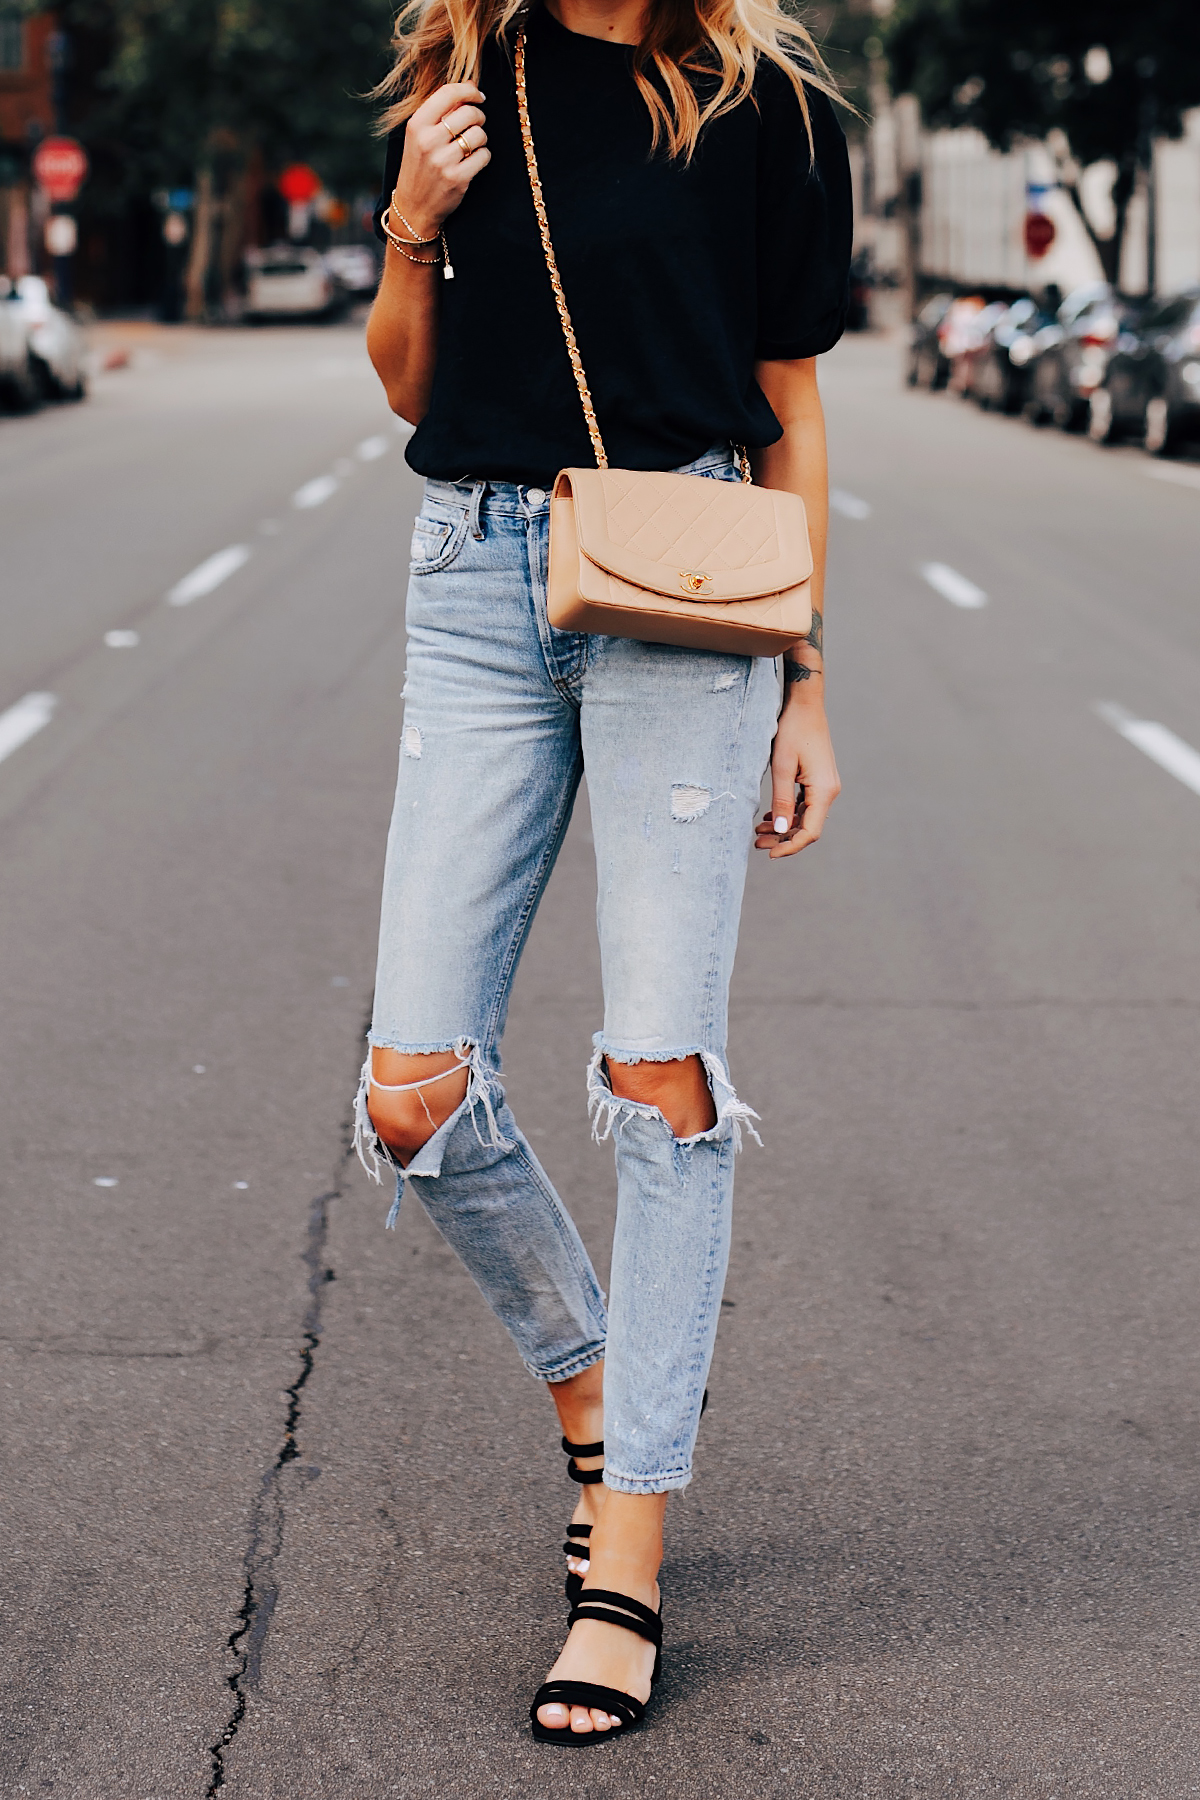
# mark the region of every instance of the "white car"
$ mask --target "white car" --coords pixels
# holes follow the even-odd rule
[[[41,391],[46,397],[79,400],[86,394],[85,366],[86,344],[82,330],[70,315],[53,304],[46,282],[37,275],[25,275],[16,280],[15,289],[2,304],[17,314],[25,328],[28,346]]]
[[[379,262],[371,247],[361,243],[331,246],[324,254],[324,260],[345,289],[352,294],[373,295],[378,285],[380,272]]]
[[[328,315],[340,308],[344,301],[344,290],[320,253],[308,247],[277,246],[272,248],[248,251],[246,255],[247,289],[244,316],[250,320],[272,317]]]
[[[13,288],[7,277],[0,275],[0,397],[12,408],[22,411],[30,410],[38,404],[41,394],[37,367],[30,347],[28,326]]]

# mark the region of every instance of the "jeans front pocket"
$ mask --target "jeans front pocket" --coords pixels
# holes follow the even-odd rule
[[[466,538],[469,522],[469,514],[466,508],[451,507],[438,502],[427,501],[415,521],[410,552],[410,573],[416,575],[440,571],[448,567],[458,555]]]

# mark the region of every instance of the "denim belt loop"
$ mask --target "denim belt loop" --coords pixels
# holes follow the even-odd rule
[[[483,539],[485,535],[480,516],[483,499],[488,485],[486,481],[481,480],[474,483],[469,514],[470,526],[473,538],[477,540]]]

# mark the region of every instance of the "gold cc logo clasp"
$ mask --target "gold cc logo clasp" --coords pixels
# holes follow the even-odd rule
[[[706,572],[680,571],[679,576],[680,586],[685,593],[697,595],[703,592],[705,588],[711,586],[712,576]]]

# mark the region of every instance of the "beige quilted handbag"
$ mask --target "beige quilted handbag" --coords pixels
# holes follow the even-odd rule
[[[515,73],[521,133],[542,246],[597,465],[596,469],[566,468],[557,475],[551,503],[548,616],[557,628],[747,655],[772,657],[807,634],[811,626],[810,583],[813,565],[803,501],[795,494],[753,486],[745,449],[741,451],[742,484],[670,473],[610,470],[554,255],[533,144],[525,82],[525,32],[520,33],[515,50]]]

